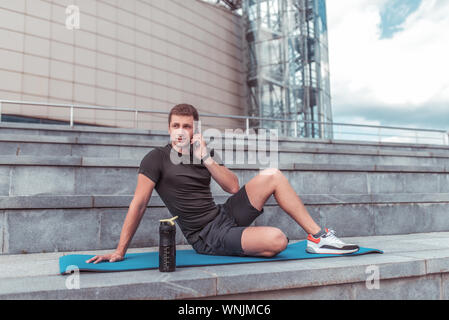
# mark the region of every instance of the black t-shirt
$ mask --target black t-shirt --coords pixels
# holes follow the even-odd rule
[[[179,227],[190,244],[193,244],[197,239],[197,233],[218,214],[218,208],[214,201],[210,188],[211,174],[204,164],[192,155],[183,155],[174,149],[169,142],[165,147],[157,147],[146,154],[141,163],[138,173],[142,173],[155,183],[155,189],[168,209],[172,216],[180,216],[177,220]],[[218,155],[210,152],[212,158],[220,165],[224,165]]]

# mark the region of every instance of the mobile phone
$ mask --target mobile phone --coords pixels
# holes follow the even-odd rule
[[[193,135],[200,133],[201,133],[201,125],[200,121],[194,121],[194,130]],[[200,142],[197,141],[193,144],[193,148],[192,148],[191,149],[193,153],[193,149],[194,148],[198,148],[200,146]]]

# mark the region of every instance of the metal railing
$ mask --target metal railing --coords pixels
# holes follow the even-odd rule
[[[435,129],[413,128],[390,126],[385,126],[328,122],[302,120],[284,119],[264,117],[230,115],[216,114],[206,114],[202,113],[200,117],[207,117],[245,120],[245,131],[247,135],[250,129],[250,120],[258,120],[280,122],[285,122],[293,125],[292,134],[287,136],[298,137],[298,123],[309,123],[331,127],[333,139],[350,140],[388,142],[430,143],[425,141],[431,140],[430,144],[438,144],[449,145],[449,131]],[[81,109],[100,110],[130,112],[134,114],[134,128],[138,127],[139,114],[160,114],[167,115],[170,113],[166,111],[147,110],[133,107],[127,108],[88,105],[39,102],[8,100],[0,100],[0,124],[2,121],[2,105],[6,104],[27,105],[65,108],[69,109],[69,123],[70,127],[74,128],[74,109]],[[347,128],[358,128],[358,131],[339,131],[338,127]],[[395,131],[388,135],[386,131]],[[400,130],[407,134],[399,134]],[[422,135],[427,134],[427,136]]]

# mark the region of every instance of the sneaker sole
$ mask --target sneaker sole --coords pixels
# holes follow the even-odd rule
[[[306,252],[314,254],[345,254],[357,252],[359,249],[360,248],[348,250],[332,249],[328,249],[326,248],[322,249],[307,247],[306,250]]]

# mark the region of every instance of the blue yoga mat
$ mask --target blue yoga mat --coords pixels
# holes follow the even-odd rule
[[[374,253],[383,253],[382,250],[360,247],[359,251],[349,254],[310,254],[305,251],[306,245],[306,240],[289,244],[286,249],[277,255],[269,258],[263,257],[250,257],[205,255],[196,253],[194,250],[177,250],[176,255],[176,267],[182,267],[244,263],[264,262],[301,259],[320,258],[342,256],[350,256]],[[95,255],[84,255],[74,254],[62,256],[59,260],[60,272],[62,274],[70,273],[76,267],[80,271],[94,271],[101,272],[124,271],[152,269],[157,269],[159,266],[159,256],[157,252],[137,253],[130,253],[125,255],[124,260],[112,263],[108,262],[101,262],[97,264],[84,262]]]

